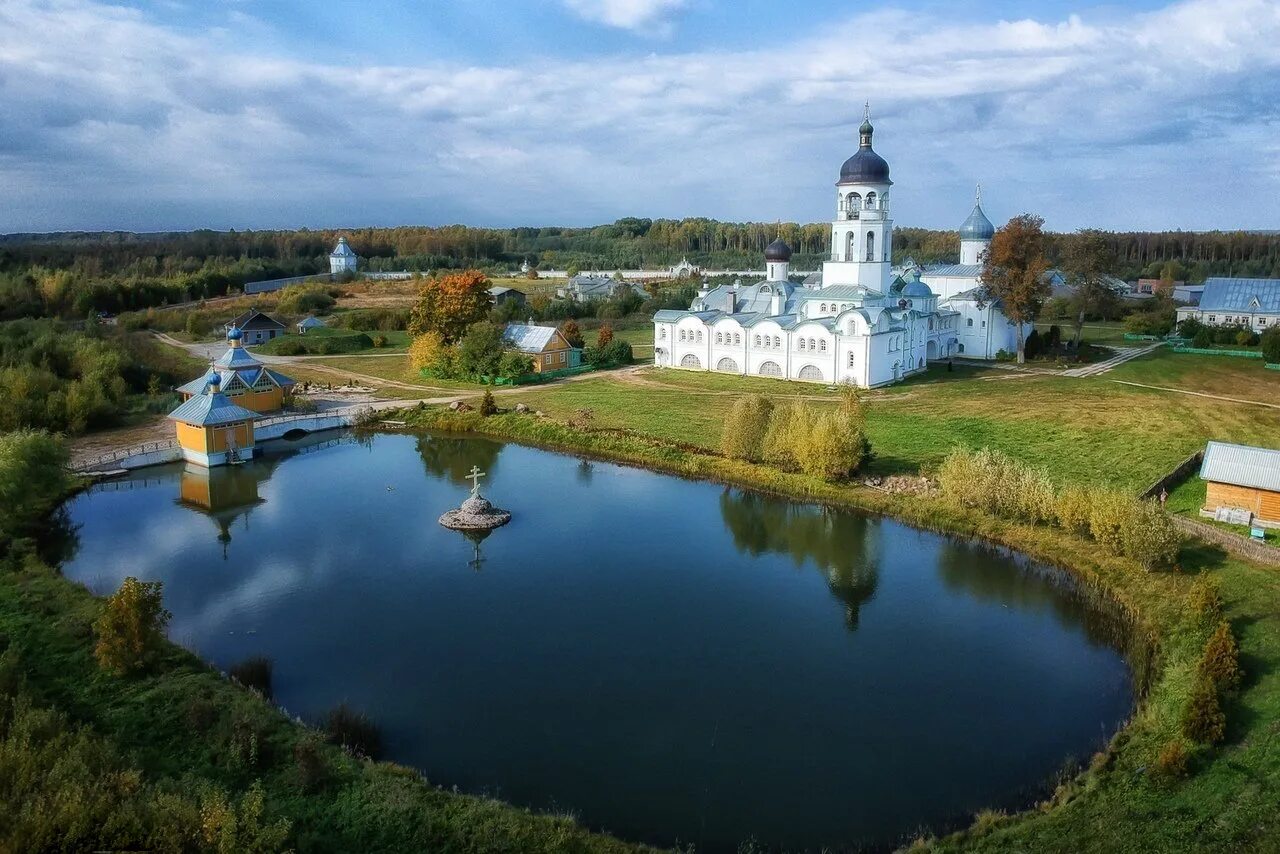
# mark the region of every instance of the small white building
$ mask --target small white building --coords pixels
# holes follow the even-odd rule
[[[359,258],[349,245],[345,237],[340,237],[338,243],[329,256],[332,276],[348,272],[354,273],[357,269]]]
[[[889,207],[889,164],[872,149],[873,128],[868,117],[859,129],[859,150],[843,164],[837,184],[836,215],[831,228],[831,253],[819,276],[809,276],[801,286],[790,282],[790,248],[779,237],[765,249],[766,279],[747,287],[738,283],[700,291],[688,310],[666,310],[655,313],[655,364],[661,366],[873,387],[892,383],[925,370],[928,362],[961,355],[993,359],[1000,349],[1016,349],[1016,328],[1003,316],[998,303],[981,299],[978,287],[982,267],[964,266],[964,275],[938,276],[948,291],[939,293],[919,267],[897,273],[891,270],[892,224]],[[980,258],[995,231],[977,205],[962,231],[961,256]]]

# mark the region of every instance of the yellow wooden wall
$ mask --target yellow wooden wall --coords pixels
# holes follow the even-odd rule
[[[1212,511],[1224,506],[1242,508],[1250,510],[1263,520],[1280,522],[1280,492],[1269,491],[1260,489],[1213,482],[1208,482],[1205,509]]]

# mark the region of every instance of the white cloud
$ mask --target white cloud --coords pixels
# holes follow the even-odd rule
[[[1280,7],[1260,0],[1189,0],[1151,14],[964,24],[895,10],[860,15],[817,37],[762,49],[653,55],[640,59],[530,59],[521,64],[396,66],[302,61],[246,52],[228,33],[192,34],[162,27],[141,13],[85,0],[8,0],[0,8],[0,184],[6,188],[0,231],[100,227],[134,228],[386,224],[459,221],[487,224],[587,223],[625,215],[818,220],[829,216],[830,184],[851,147],[863,100],[871,100],[878,148],[892,163],[899,224],[945,225],[963,216],[972,183],[982,180],[994,216],[1037,209],[1053,227],[1108,226],[1265,227],[1280,215],[1276,103]],[[859,54],[869,32],[890,49]]]
[[[665,29],[667,16],[684,5],[686,0],[563,0],[565,6],[584,19],[614,27],[631,30],[641,29],[657,24],[659,29]]]

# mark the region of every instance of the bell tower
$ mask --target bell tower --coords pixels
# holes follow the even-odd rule
[[[889,195],[891,185],[888,163],[873,150],[874,127],[871,123],[868,104],[864,109],[864,119],[859,129],[859,148],[843,165],[837,185],[836,216],[832,223],[830,260],[823,264],[823,286],[842,284],[860,285],[885,293],[889,287],[892,252],[892,220],[890,216]]]

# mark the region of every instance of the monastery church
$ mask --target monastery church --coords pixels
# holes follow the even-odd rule
[[[982,210],[980,197],[960,230],[960,264],[923,268],[911,261],[899,269],[891,267],[893,231],[888,163],[872,149],[873,127],[868,117],[859,127],[859,149],[842,166],[836,188],[836,214],[831,226],[831,253],[822,270],[798,286],[789,281],[790,248],[779,237],[766,248],[766,279],[752,285],[733,284],[700,291],[688,310],[662,310],[655,314],[655,364],[660,366],[873,387],[892,383],[924,370],[929,362],[955,356],[993,360],[1000,351],[1016,352],[1017,329],[1001,312],[999,303],[981,299],[981,259],[996,231]]]

